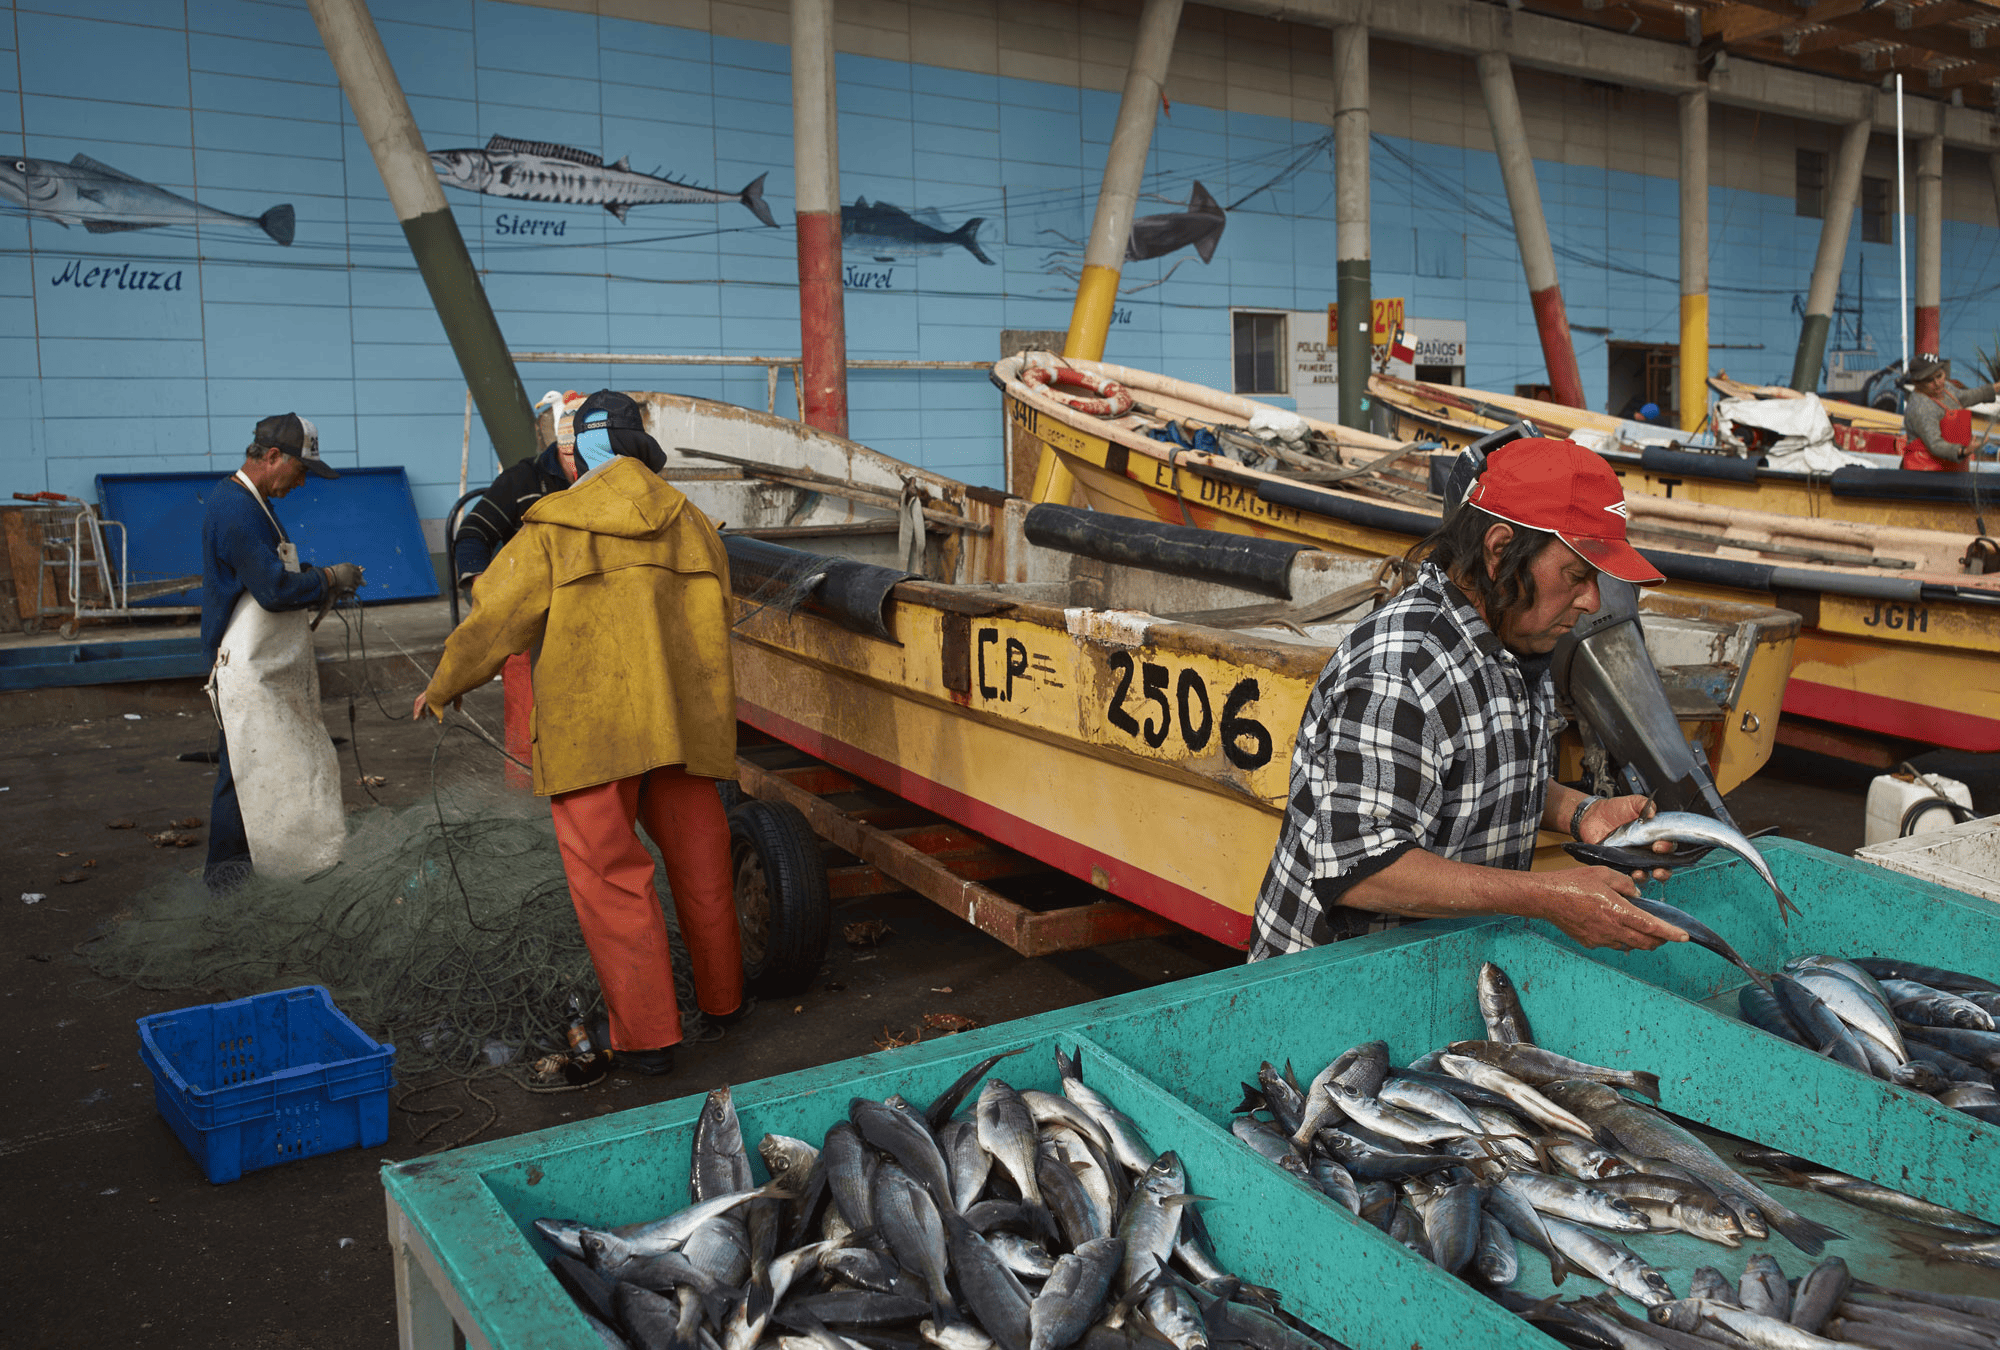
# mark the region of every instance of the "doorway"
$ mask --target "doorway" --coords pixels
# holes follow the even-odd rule
[[[1620,417],[1636,417],[1643,406],[1650,402],[1660,409],[1659,416],[1648,419],[1665,425],[1678,425],[1677,395],[1678,349],[1675,345],[1611,341],[1607,343],[1607,412]]]

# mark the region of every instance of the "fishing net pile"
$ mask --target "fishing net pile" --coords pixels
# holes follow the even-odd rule
[[[406,1080],[433,1072],[467,1077],[519,1068],[541,1052],[564,1047],[572,992],[593,1012],[601,1007],[597,983],[569,898],[548,808],[540,799],[487,786],[468,774],[408,808],[374,807],[349,817],[350,836],[340,864],[305,880],[254,878],[222,898],[211,898],[199,875],[176,874],[149,887],[80,950],[93,970],[111,979],[155,990],[198,991],[204,999],[223,999],[305,984],[327,985],[340,1008],[374,1036],[397,1045],[397,1073]],[[677,1000],[690,1038],[702,1027],[670,901],[664,906],[675,955]]]

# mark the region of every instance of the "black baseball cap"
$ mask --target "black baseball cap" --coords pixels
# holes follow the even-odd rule
[[[311,475],[326,479],[337,479],[340,475],[323,461],[320,455],[317,429],[313,423],[293,412],[265,417],[257,423],[253,436],[253,450],[264,447],[276,447],[286,454],[301,461]]]
[[[626,394],[605,388],[591,394],[582,403],[572,417],[572,428],[577,433],[597,429],[644,432],[642,413],[638,404]]]

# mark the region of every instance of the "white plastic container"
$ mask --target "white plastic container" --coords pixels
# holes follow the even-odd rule
[[[1855,857],[1887,869],[1943,885],[1989,901],[2000,902],[2000,816],[1991,816],[1910,838],[1893,839],[1857,850]]]
[[[1872,781],[1866,797],[1864,836],[1864,848],[1888,841],[1947,828],[1958,823],[1959,816],[1941,803],[1935,802],[1928,808],[1917,811],[1905,825],[1905,815],[1926,799],[1947,798],[1970,813],[1972,803],[1970,790],[1963,782],[1932,774],[1911,780],[1897,775],[1881,775]]]

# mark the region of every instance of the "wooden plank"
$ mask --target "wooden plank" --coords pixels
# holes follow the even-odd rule
[[[908,844],[851,817],[782,776],[739,757],[738,764],[743,790],[752,796],[789,803],[801,811],[820,837],[879,869],[885,875],[974,925],[1024,956],[1032,957],[1172,931],[1174,926],[1147,912],[1114,900],[1041,914],[1018,904]]]
[[[801,790],[819,796],[858,790],[866,786],[863,782],[832,767],[818,762],[809,765],[769,770]]]
[[[15,592],[15,605],[22,621],[38,620],[42,615],[37,603],[38,585],[41,569],[41,536],[39,528],[29,521],[27,513],[18,508],[8,508],[3,514],[8,556]]]

